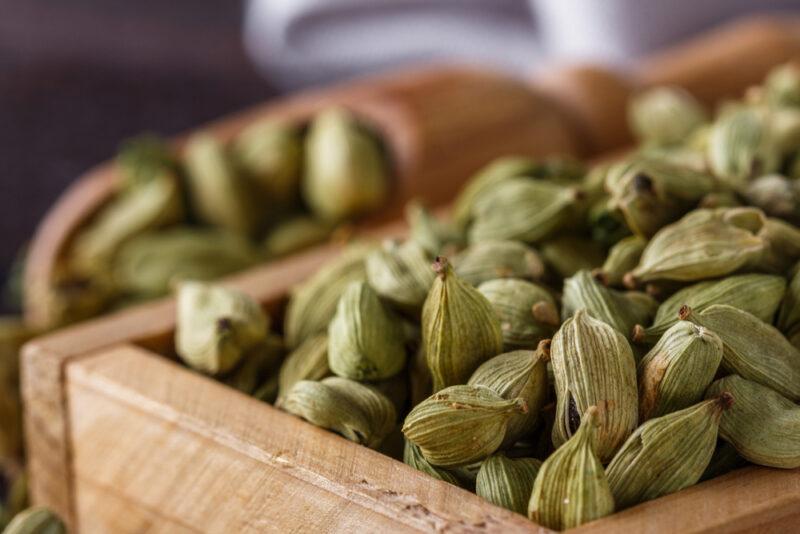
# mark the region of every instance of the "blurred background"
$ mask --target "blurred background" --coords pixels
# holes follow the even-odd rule
[[[122,139],[143,132],[171,135],[285,92],[411,62],[453,60],[482,63],[526,77],[554,62],[593,61],[623,67],[642,55],[724,21],[751,12],[774,12],[800,5],[800,0],[497,0],[250,0],[246,2],[201,0],[70,0],[0,0],[0,236],[0,273],[5,279],[17,254],[47,210],[66,186],[88,168],[111,157]]]

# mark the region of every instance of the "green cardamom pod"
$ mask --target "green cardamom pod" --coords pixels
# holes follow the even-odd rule
[[[722,359],[723,351],[722,341],[714,332],[687,321],[679,321],[666,332],[640,362],[638,370],[639,398],[639,421],[641,422],[686,408],[700,401],[706,389],[713,380]]]
[[[753,270],[776,273],[786,273],[800,258],[800,229],[789,223],[776,218],[767,218],[766,222],[761,231],[760,236],[766,245],[766,249],[763,255],[752,264]]]
[[[582,270],[592,270],[601,265],[605,257],[605,252],[600,244],[593,240],[587,238],[571,235],[562,234],[539,244],[539,250],[547,265],[559,278],[567,278]]]
[[[285,353],[282,337],[276,334],[270,334],[261,342],[257,344],[243,355],[237,367],[222,378],[222,382],[248,395],[255,396],[256,390],[268,381],[269,377],[277,372]],[[262,396],[266,393],[262,392]]]
[[[547,364],[550,358],[550,341],[546,340],[539,343],[536,351],[519,350],[498,355],[484,363],[474,372],[468,381],[468,385],[487,387],[506,400],[523,399],[528,407],[527,413],[513,415],[509,421],[503,446],[510,446],[522,438],[530,436],[539,423],[540,413],[548,395]]]
[[[476,202],[474,209],[474,219],[468,231],[470,243],[488,240],[517,240],[529,243],[539,242],[553,235],[572,221],[577,213],[576,205],[583,194],[578,188],[564,186],[541,180],[532,180],[524,178],[510,178],[499,183]]]
[[[281,399],[290,391],[294,384],[302,380],[319,381],[331,374],[328,359],[328,334],[319,334],[305,340],[293,351],[287,356],[280,370],[278,395]]]
[[[151,135],[143,135],[123,142],[117,154],[115,161],[123,177],[126,188],[135,188],[153,179],[157,179],[165,174],[176,174],[178,170],[178,163],[169,146],[161,138]]]
[[[476,480],[476,492],[479,496],[496,505],[526,516],[529,502],[535,479],[543,462],[532,458],[510,459],[500,452],[489,457],[481,463]]]
[[[365,281],[351,283],[345,290],[339,300],[336,313],[329,326],[328,335],[329,339],[328,354],[330,368],[336,375],[357,380],[381,380],[389,378],[397,374],[405,367],[406,357],[404,342],[404,335],[400,322],[381,302],[376,292]]]
[[[638,406],[635,359],[629,344],[621,333],[604,322],[593,318],[585,309],[580,309],[564,323],[552,340],[551,361],[554,375],[557,404],[555,423],[553,429],[553,442],[558,447],[569,439],[577,430],[580,424],[580,414],[586,412],[590,406],[596,406],[599,424],[596,452],[602,461],[608,461],[637,426]]]
[[[592,275],[604,285],[614,287],[622,286],[624,275],[636,267],[647,244],[647,240],[639,236],[629,236],[621,240],[612,246],[601,268],[592,271]]]
[[[800,264],[796,264],[788,286],[781,302],[776,321],[776,327],[789,337],[798,330],[798,326],[800,326]]]
[[[718,208],[729,208],[740,207],[744,205],[740,197],[734,192],[728,189],[721,191],[714,191],[704,196],[700,201],[698,205],[699,208],[715,209]]]
[[[740,108],[723,114],[713,125],[710,135],[708,149],[708,158],[710,166],[716,176],[726,184],[737,190],[743,190],[752,177],[776,171],[780,164],[780,154],[771,138],[768,116],[759,110],[748,108]]]
[[[186,364],[195,369],[210,374],[222,374],[234,368],[241,360],[245,353],[266,339],[269,326],[269,319],[260,307],[251,297],[233,289],[196,282],[183,282],[177,289],[177,324],[175,337],[176,351]]]
[[[347,248],[335,258],[328,262],[312,276],[292,290],[284,321],[284,328],[287,346],[293,348],[309,337],[327,331],[328,325],[335,313],[340,296],[351,282],[366,280],[365,258],[372,250],[372,246],[357,244]]]
[[[246,268],[256,263],[258,258],[249,241],[242,236],[219,229],[190,228],[181,226],[157,232],[146,233],[131,240],[121,247],[113,263],[113,273],[115,285],[126,293],[148,297],[156,297],[168,293],[175,283],[184,280],[209,281]]]
[[[791,345],[787,339],[773,326],[762,321],[753,315],[727,305],[714,305],[699,313],[694,312],[689,306],[683,307],[679,313],[681,319],[688,320],[711,330],[717,334],[723,343],[723,357],[721,367],[728,373],[737,374],[771,388],[794,401],[800,400],[800,351]]]
[[[67,534],[67,528],[60,518],[55,513],[44,507],[32,507],[16,515],[3,532],[3,534]]]
[[[302,158],[302,146],[300,136],[295,127],[276,120],[261,120],[251,124],[239,133],[234,140],[231,149],[236,166],[244,172],[258,188],[269,203],[277,205],[293,202],[299,193],[300,173]]]
[[[404,447],[403,459],[404,463],[410,466],[439,480],[458,486],[462,486],[462,478],[453,473],[457,470],[449,470],[434,466],[427,461],[421,453],[416,445],[406,439]]]
[[[776,217],[789,221],[795,224],[800,222],[800,186],[797,182],[779,174],[769,174],[757,178],[750,182],[743,194],[748,203],[761,209],[769,216]]]
[[[409,240],[402,243],[392,240],[386,240],[380,248],[375,250],[366,258],[366,274],[370,285],[382,297],[398,308],[415,314],[419,312],[426,298],[436,275],[430,267],[430,258],[417,241]]]
[[[800,106],[800,67],[795,63],[787,63],[772,69],[766,78],[764,84],[765,98],[770,105],[778,107],[796,107]]]
[[[409,240],[416,242],[422,249],[432,257],[449,254],[463,246],[464,242],[464,237],[461,231],[447,221],[439,219],[432,214],[419,201],[411,201],[406,205],[405,213],[409,228]]]
[[[438,391],[450,385],[463,384],[481,363],[502,352],[503,340],[500,322],[488,300],[474,288],[459,278],[453,271],[446,258],[439,257],[433,265],[437,275],[422,309],[422,343],[433,381],[433,390]]]
[[[649,420],[637,429],[624,444],[608,466],[606,472],[617,509],[622,509],[675,492],[697,483],[708,465],[714,452],[722,413],[735,402],[729,393],[722,393],[718,397],[704,401],[685,409]]]
[[[765,466],[789,469],[800,468],[800,406],[774,390],[736,375],[731,375],[714,382],[709,388],[706,395],[711,396],[718,395],[720,391],[728,391],[736,400],[732,408],[724,412],[720,426],[720,436],[734,446],[737,452],[748,461]]]
[[[555,300],[548,290],[531,282],[515,279],[496,279],[482,283],[477,289],[490,303],[500,321],[504,350],[509,351],[519,349],[533,349],[543,340],[552,336],[560,324],[559,314]]]
[[[305,169],[302,185],[303,198],[317,216],[323,219],[337,221],[350,218],[380,207],[386,199],[389,188],[389,172],[379,141],[363,128],[350,113],[340,108],[331,108],[320,113],[313,119],[306,138],[305,155]]]
[[[336,377],[328,377],[319,382],[304,380],[297,382],[279,402],[278,407],[315,425],[338,433],[347,439],[374,449],[379,447],[395,426],[397,416],[393,403],[381,393],[371,387],[346,378]]]
[[[456,385],[439,391],[412,409],[406,418],[402,430],[407,439],[419,447],[420,451],[427,461],[436,466],[449,467],[462,466],[482,460],[494,452],[501,446],[510,420],[514,414],[527,412],[527,406],[523,399],[506,400],[490,389],[482,386]]]
[[[659,280],[672,280],[688,282],[721,277],[752,265],[761,260],[767,249],[767,242],[759,233],[766,223],[766,219],[760,210],[753,208],[724,208],[715,210],[701,209],[695,210],[676,222],[661,229],[650,241],[643,252],[639,265],[629,275],[637,282],[647,282]]]
[[[539,255],[530,247],[519,241],[484,241],[470,245],[452,259],[453,266],[456,274],[466,282],[476,287],[483,282],[500,278],[517,278],[525,280],[539,280],[545,275],[545,266]]]
[[[297,216],[279,223],[271,229],[263,241],[262,248],[267,258],[279,258],[322,242],[329,238],[334,231],[334,227],[328,223],[309,216]]]
[[[616,209],[610,197],[603,196],[593,203],[589,209],[587,215],[587,221],[592,240],[606,247],[612,246],[619,241],[624,238],[631,235],[631,231],[628,227],[624,217],[620,211]]]
[[[603,466],[595,451],[597,439],[597,427],[600,423],[600,415],[595,407],[589,407],[582,416],[580,426],[572,437],[557,449],[541,466],[535,480],[528,508],[528,518],[543,526],[555,530],[563,530],[575,527],[614,513],[615,504]]]
[[[786,280],[781,276],[761,274],[732,275],[723,279],[698,283],[680,290],[663,302],[659,307],[652,325],[645,329],[638,329],[633,339],[638,342],[654,343],[671,327],[679,321],[679,312],[682,306],[687,305],[698,314],[714,304],[726,304],[750,313],[765,322],[771,323],[777,309],[786,292]],[[752,295],[759,295],[754,299]],[[800,290],[800,281],[797,288]]]
[[[248,235],[257,231],[263,222],[266,212],[260,204],[255,186],[250,179],[235,168],[234,161],[224,145],[209,133],[200,132],[192,136],[186,144],[184,158],[190,201],[195,213],[203,222],[226,229],[232,232]]]
[[[696,129],[704,123],[706,119],[705,112],[699,102],[685,90],[675,87],[660,86],[647,90],[633,98],[628,107],[628,122],[635,136],[643,143],[655,145],[669,145],[681,143]]]

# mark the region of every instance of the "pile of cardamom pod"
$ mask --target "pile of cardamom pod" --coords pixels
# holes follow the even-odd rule
[[[176,352],[190,366],[350,440],[388,453],[433,477],[465,488],[554,530],[570,528],[687,487],[748,463],[781,468],[800,468],[800,231],[800,83],[800,69],[788,64],[777,69],[741,101],[722,104],[713,121],[691,96],[675,88],[651,88],[632,101],[629,121],[641,144],[626,157],[585,168],[573,161],[507,158],[489,165],[469,182],[445,217],[436,217],[417,204],[408,207],[408,239],[354,244],[293,291],[280,323],[274,325],[258,304],[240,292],[200,282],[184,282],[178,290]]]
[[[158,138],[144,137],[126,142],[116,160],[121,177],[118,193],[75,238],[56,277],[47,303],[49,328],[89,317],[106,310],[166,294],[175,279],[214,279],[262,261],[273,259],[327,239],[338,225],[382,205],[390,188],[389,165],[380,142],[347,112],[336,107],[318,113],[305,130],[272,119],[253,123],[226,145],[206,131],[195,134],[188,141],[180,159]]]

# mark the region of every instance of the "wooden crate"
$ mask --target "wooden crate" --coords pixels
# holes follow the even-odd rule
[[[160,354],[168,353],[175,325],[174,303],[168,298],[36,339],[24,349],[22,378],[31,493],[35,503],[49,506],[65,517],[76,532],[239,532],[284,531],[431,532],[519,532],[544,531],[522,517],[494,506],[465,491],[432,479],[394,460],[301,421],[187,369]],[[747,468],[581,527],[592,532],[711,532],[757,530],[784,532],[800,526],[800,471]],[[704,50],[722,36],[731,43],[750,38],[749,45],[738,49],[748,65],[757,65],[737,89],[716,80],[722,94],[735,93],[759,79],[769,67],[799,53],[793,34],[785,34],[786,23],[761,21],[696,42]],[[338,250],[330,244],[237,276],[225,282],[252,295],[273,312],[282,305],[288,288],[307,277]],[[576,123],[591,124],[604,114],[585,103],[579,89],[560,92],[561,109]],[[615,76],[596,69],[572,69],[552,83],[576,88],[563,80],[614,80]],[[696,68],[696,48],[688,72],[672,66],[672,74],[678,81]],[[402,233],[401,223],[381,228],[380,236]],[[720,76],[713,62],[704,71]],[[591,128],[585,128],[585,143],[591,142]]]

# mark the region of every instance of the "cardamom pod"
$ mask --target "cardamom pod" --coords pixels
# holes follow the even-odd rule
[[[184,282],[179,285],[177,293],[177,324],[175,337],[176,351],[186,364],[195,369],[210,374],[221,374],[233,369],[247,352],[266,339],[269,326],[269,320],[260,307],[251,297],[233,289],[196,282]]]
[[[231,156],[224,145],[209,133],[200,132],[192,136],[186,144],[184,158],[189,194],[192,207],[200,220],[211,225],[221,227],[233,232],[248,235],[257,231],[263,222],[266,212],[260,205],[255,186],[248,177],[237,171]]]
[[[62,521],[55,513],[44,507],[32,507],[16,515],[13,519],[3,531],[3,534],[67,534],[67,529],[65,525]]]
[[[567,278],[582,270],[591,270],[601,266],[605,256],[605,252],[600,244],[590,239],[577,236],[563,234],[542,242],[539,246],[541,255],[550,269],[560,278]]]
[[[603,466],[595,451],[600,414],[596,407],[589,407],[582,416],[580,426],[572,437],[556,450],[541,466],[535,480],[528,508],[528,517],[543,526],[555,530],[569,529],[614,513],[614,501]]]
[[[622,334],[604,322],[593,318],[585,309],[578,309],[572,317],[566,320],[552,340],[551,361],[554,375],[557,404],[556,418],[553,430],[553,442],[558,447],[569,439],[577,430],[580,423],[580,414],[586,412],[590,406],[596,406],[599,424],[596,452],[602,461],[608,461],[637,426],[638,404],[636,377],[636,365],[631,348]]]
[[[742,193],[748,203],[761,209],[769,216],[784,219],[795,224],[800,222],[800,187],[797,182],[779,174],[769,174],[754,179]]]
[[[500,453],[495,453],[482,462],[476,480],[476,492],[479,496],[496,505],[526,516],[529,502],[535,479],[543,462],[533,458],[527,458],[511,459]]]
[[[263,242],[262,248],[267,258],[279,258],[324,241],[330,237],[334,230],[332,225],[309,216],[297,216],[279,223],[270,230]]]
[[[737,375],[730,375],[714,382],[707,390],[707,397],[718,395],[720,391],[729,391],[736,401],[732,408],[724,412],[720,426],[720,436],[734,446],[737,452],[748,461],[761,465],[787,469],[800,468],[800,406],[774,390]]]
[[[155,297],[167,294],[175,283],[184,280],[209,281],[246,268],[256,263],[258,258],[248,240],[242,236],[219,229],[190,228],[181,226],[161,231],[143,234],[125,243],[120,249],[113,263],[113,275],[116,286],[126,293],[148,297]]]
[[[294,348],[309,337],[327,331],[328,325],[335,314],[339,298],[350,283],[354,281],[361,281],[366,279],[365,259],[372,249],[370,245],[356,244],[348,247],[335,258],[328,262],[312,276],[292,290],[284,321],[284,328],[287,347]]]
[[[143,135],[123,142],[114,160],[122,175],[125,188],[135,188],[151,180],[156,179],[165,174],[176,174],[179,169],[178,163],[169,146],[159,137],[152,135]]]
[[[468,381],[468,385],[487,387],[506,400],[523,399],[528,407],[527,413],[516,414],[509,420],[503,446],[510,446],[522,438],[530,435],[538,425],[540,413],[546,400],[548,391],[547,372],[547,363],[550,358],[550,341],[541,341],[536,351],[519,350],[498,355],[484,363],[474,372]]]
[[[405,213],[409,228],[409,240],[416,242],[422,249],[432,257],[449,254],[463,246],[464,242],[464,237],[461,231],[447,221],[438,219],[432,214],[419,201],[411,201],[406,205]]]
[[[617,287],[622,285],[625,274],[635,268],[638,264],[641,256],[647,244],[647,240],[639,236],[629,236],[621,240],[612,246],[602,266],[598,269],[592,270],[592,275],[605,286]]]
[[[501,182],[477,201],[474,207],[474,219],[469,229],[468,236],[470,243],[488,240],[517,240],[529,243],[539,242],[551,236],[571,222],[576,213],[576,205],[583,194],[577,187],[568,187],[541,180],[532,180],[524,178],[510,178]]]
[[[663,302],[659,307],[652,325],[645,329],[639,329],[633,339],[638,342],[654,343],[671,327],[679,321],[679,312],[682,306],[687,305],[698,314],[714,304],[726,304],[749,313],[770,324],[786,292],[786,280],[781,276],[761,274],[732,275],[723,279],[698,283],[680,290]],[[752,295],[759,295],[754,299]]]
[[[254,122],[243,130],[235,137],[231,148],[233,161],[254,183],[269,203],[277,205],[293,202],[298,197],[302,156],[302,146],[299,133],[295,127],[279,121],[267,119]]]
[[[629,274],[635,281],[644,282],[659,280],[672,280],[688,282],[720,277],[750,266],[759,261],[769,245],[759,233],[766,223],[766,219],[761,211],[755,208],[723,208],[714,210],[704,209],[695,210],[676,222],[661,229],[650,241],[643,252],[639,265]]]
[[[454,474],[454,470],[449,470],[434,466],[427,461],[421,453],[416,445],[406,439],[404,442],[403,462],[408,465],[439,480],[458,486],[462,486],[461,479],[464,477],[459,477]]]
[[[264,384],[277,370],[285,353],[282,337],[276,334],[270,334],[261,342],[257,344],[243,355],[237,367],[222,378],[222,382],[248,395],[255,396],[256,390]],[[262,392],[262,396],[266,393]]]
[[[722,413],[734,403],[734,398],[728,393],[723,392],[717,397],[699,403],[688,408],[649,420],[637,429],[628,439],[607,467],[606,472],[617,509],[622,509],[675,492],[697,483],[708,465],[714,452]]]
[[[497,450],[501,446],[510,420],[514,414],[527,412],[527,406],[523,399],[506,400],[490,389],[482,386],[456,385],[439,391],[413,408],[406,418],[402,430],[407,439],[419,447],[420,451],[427,461],[436,466],[446,467],[463,466],[483,459]]]
[[[328,362],[328,334],[319,334],[305,340],[293,351],[287,356],[280,370],[278,395],[281,399],[289,392],[294,384],[302,380],[319,381],[331,374]]]
[[[422,343],[433,381],[434,392],[451,385],[463,384],[481,363],[502,352],[503,340],[500,322],[488,300],[474,288],[459,278],[453,271],[446,258],[438,257],[433,265],[437,275],[422,309]]]
[[[741,457],[733,446],[729,443],[721,439],[718,439],[716,448],[708,465],[700,479],[700,482],[712,479],[744,466],[748,463],[745,459]],[[720,434],[722,427],[722,423],[720,423]]]
[[[312,121],[306,138],[305,155],[305,169],[302,185],[303,198],[315,214],[323,219],[335,221],[351,218],[380,207],[386,199],[389,189],[389,173],[379,141],[363,129],[349,112],[340,108],[332,108],[319,113]]]
[[[541,340],[551,337],[560,324],[559,315],[555,300],[547,289],[530,282],[514,279],[497,279],[482,283],[477,289],[490,303],[500,321],[503,340],[503,346],[506,351],[535,348]]]
[[[336,313],[329,326],[328,333],[329,340],[328,351],[329,366],[336,375],[357,380],[380,380],[389,378],[397,374],[405,367],[406,357],[404,342],[404,335],[400,322],[389,310],[385,309],[377,294],[365,281],[351,282],[339,300]]]
[[[435,278],[435,274],[430,267],[430,259],[423,248],[416,241],[408,240],[402,243],[392,240],[386,240],[380,248],[375,250],[366,258],[366,274],[370,285],[382,297],[401,310],[408,311],[416,315],[422,307]]]
[[[698,314],[686,305],[679,312],[681,319],[688,320],[714,331],[722,341],[723,345],[722,369],[731,374],[737,374],[771,388],[794,401],[800,400],[800,351],[791,345],[787,339],[773,326],[762,321],[753,315],[727,305],[713,305]]]
[[[688,407],[700,401],[707,387],[713,380],[722,359],[723,351],[722,341],[714,332],[687,321],[679,321],[669,329],[664,334],[640,362],[638,370],[639,398],[639,421],[641,422]]]
[[[788,337],[797,332],[800,325],[800,263],[794,267],[788,286],[781,302],[776,321],[776,327],[784,333]],[[761,299],[752,299],[756,301]]]
[[[476,287],[486,281],[501,278],[517,278],[525,280],[540,280],[545,273],[545,265],[537,252],[520,241],[484,241],[470,245],[452,259],[453,267],[457,275],[466,282]]]
[[[696,129],[705,122],[706,118],[705,112],[700,104],[691,94],[680,88],[663,86],[649,89],[634,97],[628,106],[628,122],[635,136],[643,143],[655,145],[669,145],[681,143]]]
[[[320,381],[301,380],[295,383],[285,396],[278,402],[278,407],[315,425],[338,433],[347,439],[374,449],[378,447],[395,426],[397,416],[394,406],[390,400],[373,388],[346,378],[336,377],[328,377]]]
[[[800,67],[795,63],[787,63],[771,69],[764,83],[764,88],[766,100],[770,105],[778,107],[795,107],[800,106]]]
[[[592,240],[606,247],[612,246],[621,239],[631,235],[631,231],[628,227],[624,217],[621,212],[617,210],[611,198],[606,195],[594,202],[589,209],[587,215],[587,221]]]

